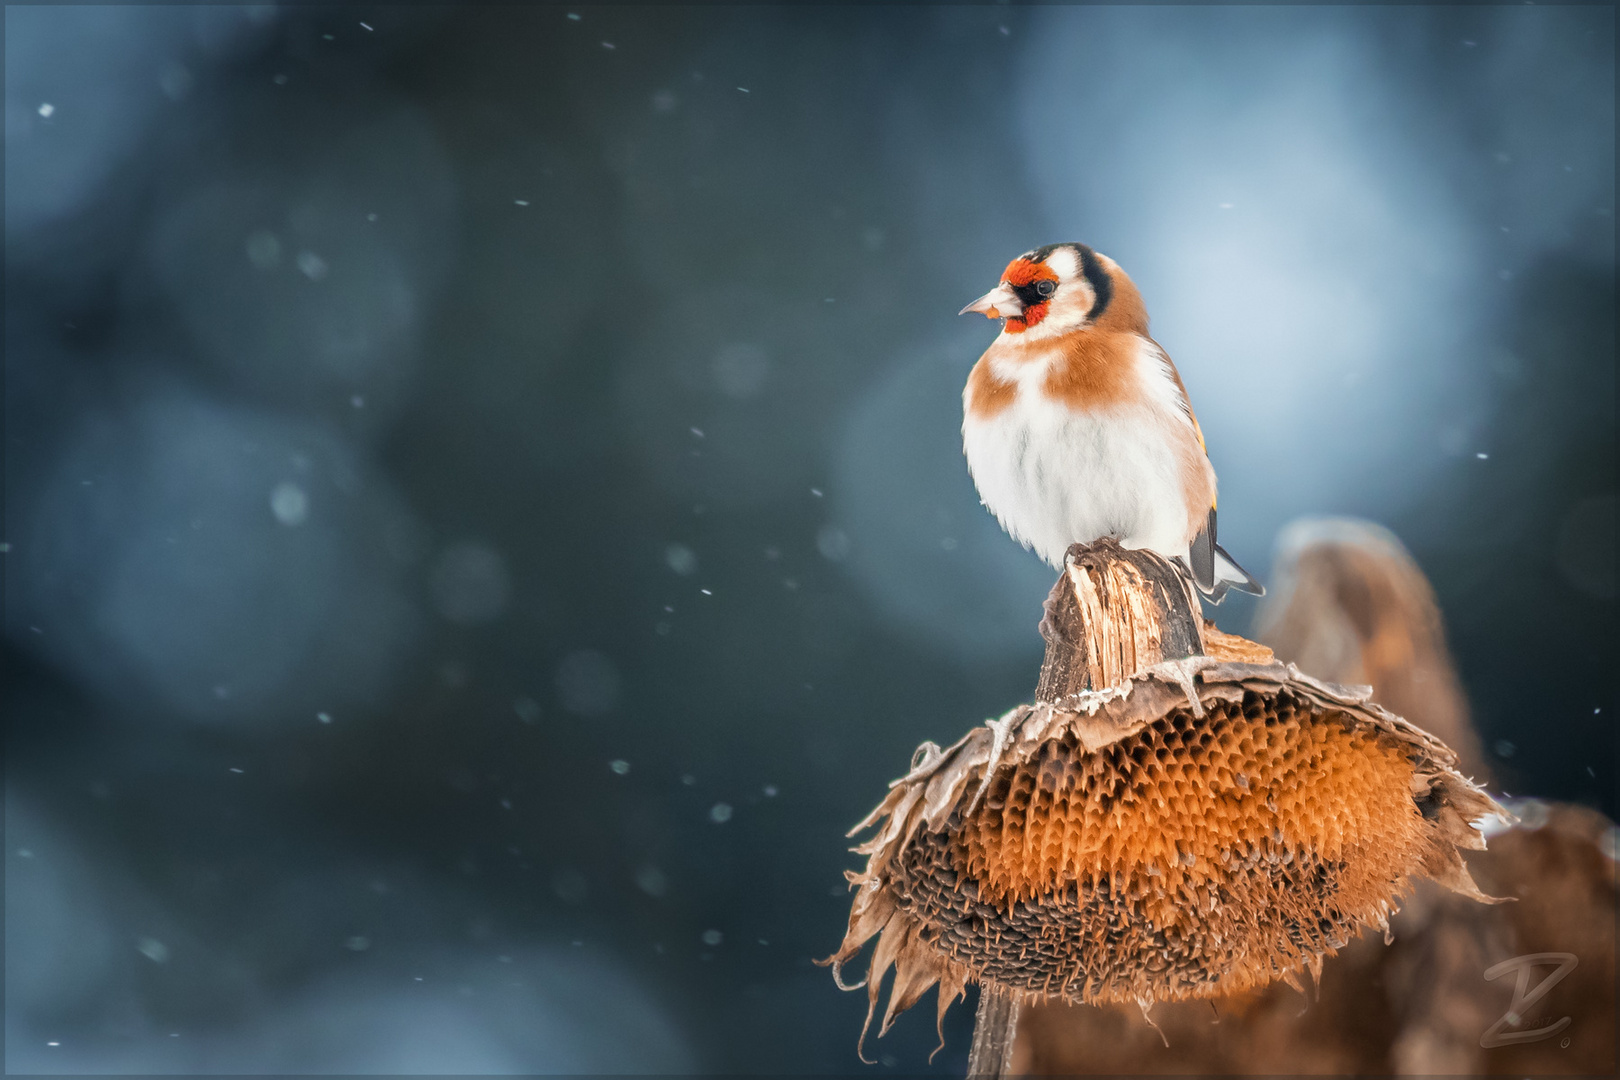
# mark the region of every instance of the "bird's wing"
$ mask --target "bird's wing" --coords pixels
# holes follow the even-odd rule
[[[1207,446],[1202,431],[1190,402],[1190,397],[1175,365],[1163,348],[1151,338],[1147,338],[1157,351],[1174,384],[1177,404],[1190,425],[1201,451],[1208,458]],[[1211,507],[1212,511],[1218,504],[1218,493],[1212,490],[1211,495]]]
[[[1176,387],[1179,406],[1191,425],[1200,447],[1207,454],[1207,449],[1202,431],[1190,402],[1190,398],[1179,372],[1165,350],[1155,340],[1148,338],[1158,352]]]

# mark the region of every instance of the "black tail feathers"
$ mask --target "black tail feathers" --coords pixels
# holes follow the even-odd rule
[[[1217,604],[1223,600],[1227,591],[1232,588],[1261,597],[1265,592],[1263,585],[1245,570],[1216,541],[1216,511],[1211,507],[1206,525],[1193,540],[1189,552],[1190,568],[1193,580],[1199,592]]]

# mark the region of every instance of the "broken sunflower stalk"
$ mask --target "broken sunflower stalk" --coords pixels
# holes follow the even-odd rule
[[[1071,548],[1040,625],[1049,646],[1035,700],[977,728],[946,750],[925,742],[883,802],[853,831],[878,830],[854,851],[868,856],[864,871],[846,873],[855,891],[846,937],[827,963],[843,989],[868,988],[867,1034],[889,968],[895,971],[879,1034],[938,983],[938,1024],[969,982],[981,985],[980,1026],[969,1071],[998,1072],[1004,1064],[1019,1003],[1136,1003],[1148,1018],[1154,1002],[1223,996],[1281,980],[1298,989],[1301,970],[1319,978],[1322,962],[1369,926],[1383,928],[1411,882],[1426,877],[1483,902],[1459,851],[1485,847],[1475,821],[1505,813],[1491,797],[1455,770],[1455,755],[1436,739],[1368,700],[1371,691],[1322,683],[1274,660],[1268,649],[1205,624],[1183,573],[1159,556],[1103,541]],[[848,987],[841,969],[876,937],[865,980]],[[981,1058],[988,1002],[1000,1002],[1000,1045]]]

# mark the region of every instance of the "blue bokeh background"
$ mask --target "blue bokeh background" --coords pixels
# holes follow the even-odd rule
[[[1084,239],[1129,269],[1189,387],[1221,478],[1222,540],[1262,577],[1278,530],[1299,514],[1358,514],[1392,527],[1434,580],[1477,720],[1506,788],[1615,810],[1614,12],[1608,7],[790,7],[34,7],[5,13],[5,401],[6,1067],[15,1072],[851,1072],[863,1005],[810,962],[835,948],[847,908],[844,837],[925,738],[945,742],[1029,695],[1042,650],[1035,626],[1052,573],[1005,537],[978,504],[959,451],[960,386],[994,329],[953,315],[1020,250]],[[935,1036],[924,1008],[875,1047],[887,1068],[922,1071]],[[971,1008],[957,1008],[935,1071],[963,1069]],[[1235,597],[1217,613],[1226,629],[1245,630],[1253,604]]]

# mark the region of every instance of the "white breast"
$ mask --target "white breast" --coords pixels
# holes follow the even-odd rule
[[[1013,404],[987,419],[975,419],[969,409],[963,430],[965,455],[982,500],[1011,535],[1057,568],[1070,544],[1112,536],[1128,546],[1186,558],[1192,537],[1184,476],[1189,444],[1203,463],[1191,425],[1175,401],[1180,394],[1168,377],[1159,354],[1145,341],[1139,369],[1143,392],[1130,403],[1083,412],[1049,401],[1038,391],[1045,374],[1045,362],[1029,361],[994,370],[1002,377],[1012,376],[1018,387]]]

